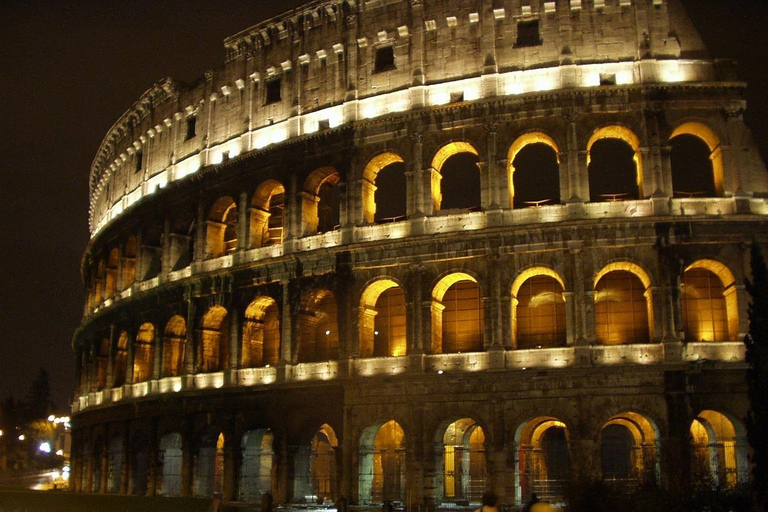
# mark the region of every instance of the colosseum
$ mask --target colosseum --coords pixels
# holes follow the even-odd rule
[[[321,505],[342,499],[362,508],[387,504],[417,510],[470,506],[489,488],[511,507],[524,503],[533,494],[561,503],[570,482],[598,479],[631,489],[650,482],[673,489],[694,485],[736,486],[748,479],[744,345],[750,243],[768,244],[768,174],[743,119],[745,84],[736,79],[733,63],[711,58],[678,0],[315,0],[225,39],[225,63],[191,84],[164,79],[143,94],[106,134],[90,169],[90,240],[81,264],[87,291],[83,320],[72,342],[77,358],[72,485],[77,492],[216,497],[226,502],[259,503],[268,492],[278,504]]]

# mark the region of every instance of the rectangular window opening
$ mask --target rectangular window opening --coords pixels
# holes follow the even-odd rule
[[[139,172],[142,170],[143,152],[144,151],[140,150],[136,152],[135,171],[135,172]]]
[[[395,63],[394,50],[394,46],[384,46],[376,49],[374,69],[374,73],[377,73],[392,70],[396,68]]]
[[[191,115],[186,118],[186,135],[185,140],[190,140],[196,136],[196,115]]]
[[[521,21],[517,23],[517,37],[515,47],[524,47],[537,46],[542,44],[542,41],[540,37],[539,26],[539,20],[534,20],[530,21]]]
[[[265,104],[269,104],[279,102],[281,99],[281,78],[276,78],[266,82],[266,95]]]
[[[456,103],[463,102],[464,100],[464,92],[462,91],[460,92],[456,92],[450,93],[450,103]]]
[[[611,73],[600,73],[599,79],[600,81],[600,85],[616,85],[616,75]]]

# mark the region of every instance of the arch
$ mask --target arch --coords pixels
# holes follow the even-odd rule
[[[302,301],[302,307],[299,313],[299,329],[298,362],[306,362],[332,360],[338,358],[339,343],[338,320],[337,304],[333,293],[324,289],[317,289],[305,294]]]
[[[125,290],[131,286],[135,282],[136,276],[136,259],[138,252],[138,245],[136,236],[131,235],[126,241],[124,248],[124,253],[122,259],[122,271],[121,290]]]
[[[628,411],[616,415],[609,419],[603,426],[601,430],[601,455],[602,473],[604,481],[630,490],[646,485],[653,485],[658,482],[659,472],[659,463],[658,459],[659,441],[658,429],[654,423],[643,415],[632,411]]]
[[[244,502],[259,503],[263,494],[272,492],[272,468],[274,455],[273,448],[274,435],[270,429],[248,430],[243,436],[241,442],[241,448],[242,458],[240,474],[239,500]]]
[[[726,266],[716,260],[702,259],[694,262],[685,269],[681,281],[682,296],[681,300],[683,327],[686,341],[716,341],[737,340],[739,336],[738,304],[736,282],[734,275]]]
[[[603,344],[610,345],[626,343],[646,343],[650,340],[653,327],[653,310],[649,276],[642,268],[633,263],[624,261],[608,264],[596,274],[594,282],[595,292],[595,322],[597,341]]]
[[[373,425],[366,428],[361,435],[359,446],[359,466],[358,497],[361,504],[382,503],[389,501],[396,501],[403,502],[405,498],[405,465],[406,461],[405,440],[405,434],[399,423],[393,419],[381,424]]]
[[[109,493],[119,493],[121,489],[122,474],[124,458],[123,436],[116,434],[109,440],[107,455],[107,487],[106,491]]]
[[[443,496],[446,500],[467,501],[474,503],[480,502],[482,495],[486,488],[488,476],[485,448],[486,437],[483,427],[472,418],[463,418],[450,423],[444,430],[440,442],[439,451],[437,476],[442,479],[442,486]]]
[[[163,435],[159,443],[159,458],[161,466],[160,471],[159,494],[163,496],[181,496],[181,491],[183,450],[181,433],[174,432]]]
[[[708,158],[711,163],[714,192],[716,196],[722,197],[724,193],[724,171],[721,144],[719,138],[710,127],[700,122],[685,122],[675,128],[669,138],[670,142],[675,138],[681,135],[690,135],[696,137],[704,142],[707,146],[709,150]],[[675,168],[672,168],[674,186]]]
[[[323,424],[313,436],[310,447],[309,476],[312,493],[319,500],[328,500],[333,501],[337,498],[338,470],[336,460],[336,451],[339,447],[338,439],[334,430],[329,424]]]
[[[375,156],[370,160],[363,171],[362,190],[363,214],[363,220],[367,223],[382,222],[381,216],[376,216],[377,208],[380,202],[376,193],[378,189],[377,184],[377,179],[380,172],[384,169],[394,164],[403,164],[404,160],[398,154],[391,152],[386,152]],[[399,217],[405,215],[405,197],[396,197],[387,196],[388,201],[396,201],[400,206],[397,210],[403,210],[397,212]],[[405,185],[404,180],[405,176],[403,174],[402,179],[403,183],[401,189],[397,195],[401,196]]]
[[[340,221],[340,195],[338,186],[341,180],[341,175],[335,168],[327,166],[316,169],[310,173],[305,180],[302,197],[302,214],[304,229],[304,235],[312,235],[337,229]]]
[[[515,161],[519,153],[527,147],[535,145],[543,145],[548,147],[554,152],[556,164],[560,165],[560,160],[559,155],[560,151],[558,146],[552,137],[542,132],[528,132],[518,137],[512,144],[509,149],[507,157],[507,175],[509,187],[509,201],[510,207],[515,207],[516,188],[515,177],[516,168]],[[559,167],[555,168],[557,183],[556,195],[552,198],[554,203],[560,203],[559,186]],[[531,197],[530,200],[538,201],[546,199],[545,197]],[[519,199],[517,203],[522,203]],[[538,169],[533,170],[538,172]]]
[[[250,217],[250,248],[263,247],[282,243],[284,227],[285,188],[281,183],[272,179],[268,179],[260,184],[253,196]]]
[[[743,425],[733,417],[718,411],[710,410],[703,410],[691,423],[690,432],[692,444],[691,451],[692,459],[691,463],[692,481],[696,482],[706,488],[733,488],[737,485],[748,481],[748,466],[746,440],[746,433]]]
[[[209,258],[217,258],[233,252],[237,249],[238,239],[238,213],[237,204],[234,199],[228,196],[223,196],[216,200],[210,209],[207,220],[206,241],[206,256]]]
[[[116,294],[118,285],[118,279],[119,251],[117,248],[112,248],[108,255],[105,273],[105,294],[106,298],[112,297]]]
[[[589,138],[587,145],[587,164],[589,171],[590,201],[612,200],[603,196],[613,195],[613,200],[625,198],[630,199],[643,197],[643,173],[642,156],[640,152],[640,141],[636,134],[627,127],[616,125],[611,125],[597,128]],[[632,159],[636,189],[625,184],[608,184],[607,188],[603,191],[604,183],[603,171],[600,167],[603,162],[593,161],[593,144],[606,139],[620,140],[627,144],[633,153]],[[617,173],[615,157],[617,148],[610,148],[613,159],[608,166],[613,174]],[[611,186],[622,188],[622,190],[613,190]]]
[[[146,494],[148,489],[149,463],[149,435],[144,431],[139,431],[133,434],[129,453],[130,461],[130,493],[142,496]]]
[[[432,321],[432,347],[433,353],[451,353],[483,350],[484,324],[484,310],[481,291],[476,279],[468,274],[461,272],[454,272],[443,277],[433,289],[431,305]]]
[[[187,332],[185,319],[180,315],[175,315],[170,318],[165,327],[163,339],[163,348],[162,376],[167,377],[180,376],[184,371],[184,364]]]
[[[360,351],[361,357],[382,356],[401,356],[407,354],[406,329],[406,316],[405,295],[402,288],[394,280],[387,278],[381,278],[370,284],[364,291],[360,299],[359,328]]]
[[[470,143],[462,141],[455,141],[444,145],[436,153],[432,161],[431,171],[431,192],[434,211],[455,209],[472,210],[481,206],[481,180],[478,165],[479,153]],[[469,177],[464,171],[470,167],[474,167]]]
[[[205,430],[200,436],[198,451],[194,466],[194,497],[207,497],[220,496],[223,490],[224,474],[224,457],[225,435],[219,431],[214,429]]]
[[[540,416],[524,423],[518,427],[515,436],[517,447],[516,454],[516,496],[518,504],[528,502],[534,493],[541,499],[550,502],[562,502],[570,480],[569,433],[565,423],[554,417],[548,416]]]
[[[536,348],[564,346],[566,342],[565,295],[564,282],[558,273],[548,267],[532,267],[524,271],[513,281],[511,295],[511,309],[513,332],[513,345],[518,348]]]
[[[207,310],[202,319],[199,343],[198,344],[198,371],[202,373],[217,372],[224,370],[228,361],[229,349],[228,345],[229,331],[229,320],[227,310],[221,306],[213,306]]]
[[[133,364],[133,382],[136,383],[148,381],[152,378],[153,370],[153,365],[155,329],[153,324],[149,323],[143,323],[140,327],[134,343]]]
[[[113,378],[112,387],[117,387],[122,386],[126,382],[128,362],[128,347],[129,339],[127,331],[121,331],[118,337],[116,344],[113,365]]]
[[[280,335],[280,318],[278,305],[273,298],[265,296],[258,296],[247,306],[243,323],[242,342],[242,366],[247,368],[263,366],[276,365],[279,359]]]

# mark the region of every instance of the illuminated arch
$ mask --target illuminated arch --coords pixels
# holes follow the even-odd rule
[[[187,332],[185,319],[179,315],[175,315],[170,318],[165,327],[163,339],[163,352],[162,375],[164,377],[178,376],[183,374]]]
[[[629,411],[614,416],[605,423],[601,430],[601,455],[603,478],[606,482],[611,482],[630,487],[655,484],[658,479],[659,469],[658,462],[659,434],[656,425],[644,415]]]
[[[119,387],[126,383],[128,361],[128,351],[129,337],[127,331],[121,331],[116,344],[113,365],[113,380],[112,387]]]
[[[359,463],[359,471],[358,492],[360,504],[382,503],[388,501],[405,501],[405,487],[406,453],[405,434],[399,423],[393,419],[385,423],[371,426],[366,428],[361,435],[359,447],[360,454]]]
[[[136,257],[138,253],[138,245],[136,236],[130,236],[127,240],[124,247],[124,253],[122,259],[122,274],[121,289],[124,290],[130,287],[135,281],[135,273]]]
[[[736,282],[734,275],[726,266],[716,260],[702,259],[694,262],[685,269],[682,278],[682,302],[684,330],[688,341],[722,341],[738,339],[738,304]],[[719,283],[712,281],[709,277],[716,278]]]
[[[558,273],[548,267],[533,267],[525,270],[513,281],[511,292],[511,311],[513,339],[513,345],[517,348],[547,347],[564,345],[566,341],[564,282]],[[521,287],[527,283],[529,288],[525,293],[521,293]],[[538,321],[534,322],[535,317]]]
[[[591,162],[591,150],[593,145],[598,141],[602,139],[616,139],[621,140],[628,144],[634,153],[633,160],[635,164],[636,180],[638,194],[638,198],[643,198],[643,173],[642,156],[640,152],[640,141],[636,134],[631,130],[623,126],[615,125],[601,127],[595,130],[592,134],[587,143],[587,167]]]
[[[639,343],[650,341],[653,330],[653,315],[650,277],[642,268],[631,262],[622,261],[609,264],[599,271],[594,278],[595,300],[595,324],[598,341],[604,344]],[[620,320],[630,316],[631,322]],[[638,283],[641,288],[635,287]]]
[[[246,309],[242,335],[242,366],[248,368],[269,365],[276,365],[279,359],[280,331],[279,310],[276,302],[272,297],[260,296],[253,300]]]
[[[692,480],[713,488],[733,488],[737,485],[748,481],[748,466],[746,440],[746,433],[744,427],[738,420],[721,412],[710,410],[704,410],[698,414],[691,424],[690,431],[692,443],[691,460]]]
[[[217,372],[224,370],[228,361],[229,349],[228,345],[229,333],[229,320],[227,310],[221,306],[213,306],[207,310],[202,319],[200,335],[200,340],[198,346],[198,371],[202,373]]]
[[[669,138],[670,141],[679,135],[692,135],[700,139],[707,144],[710,152],[709,157],[712,164],[712,169],[716,196],[721,197],[724,193],[724,171],[721,144],[720,140],[711,128],[700,122],[685,122],[674,129]]]
[[[283,238],[284,222],[285,188],[281,183],[273,179],[269,179],[260,184],[253,196],[250,217],[250,247],[255,248],[282,243]]]
[[[145,323],[140,326],[134,345],[133,362],[133,382],[136,383],[147,381],[152,378],[153,370],[155,327],[150,323]]]
[[[435,452],[438,456],[436,462],[437,469],[436,474],[438,481],[436,485],[442,490],[444,498],[448,500],[467,501],[474,503],[480,502],[483,492],[486,488],[488,476],[485,447],[486,439],[485,431],[481,425],[472,418],[462,418],[451,423],[444,429],[439,430],[442,434]]]
[[[432,171],[431,178],[431,195],[433,202],[433,207],[435,211],[441,210],[442,201],[443,197],[441,183],[444,163],[450,158],[461,153],[468,153],[479,157],[479,154],[472,144],[462,141],[455,141],[442,146],[436,153],[432,161],[431,166]]]
[[[333,293],[324,289],[317,289],[305,294],[302,298],[301,309],[299,313],[299,338],[297,358],[299,362],[311,362],[337,359],[339,348],[338,315],[338,306]]]
[[[371,283],[364,291],[361,297],[359,315],[359,329],[360,353],[361,357],[382,356],[399,356],[406,355],[407,350],[406,335],[406,318],[405,295],[398,283],[388,278],[382,278]]]
[[[391,152],[386,152],[373,157],[368,163],[363,171],[362,189],[363,217],[365,223],[375,223],[376,203],[375,199],[376,183],[376,179],[380,171],[390,165],[396,163],[403,163],[404,161],[398,154]]]
[[[477,351],[483,350],[484,313],[481,293],[477,280],[469,274],[461,272],[454,272],[443,277],[433,288],[431,305],[432,327],[432,347],[433,353],[443,353]],[[461,312],[462,319],[458,318]]]
[[[558,146],[554,140],[548,135],[542,132],[529,132],[520,136],[513,142],[508,151],[507,160],[507,174],[509,190],[509,203],[511,208],[514,203],[515,190],[513,177],[515,170],[514,161],[519,152],[526,146],[539,143],[544,144],[552,149],[555,153],[558,165],[560,162],[559,155],[560,151]]]
[[[219,197],[209,210],[207,223],[206,238],[206,255],[210,258],[216,258],[233,252],[237,249],[238,237],[237,230],[238,216],[237,203],[229,196]]]
[[[341,176],[335,168],[327,166],[316,169],[310,173],[304,183],[302,198],[302,215],[305,235],[311,235],[328,231],[335,229],[339,222],[340,209],[337,187],[341,180]]]
[[[565,423],[555,417],[541,416],[530,420],[519,426],[515,434],[516,449],[516,497],[519,504],[529,501],[532,495],[547,496],[550,501],[562,501],[570,481],[570,460],[568,450],[570,434]]]

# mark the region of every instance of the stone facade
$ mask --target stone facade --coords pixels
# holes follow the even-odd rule
[[[361,506],[395,500],[411,507],[473,502],[486,487],[510,504],[521,504],[534,492],[559,501],[569,480],[602,477],[619,485],[735,484],[746,479],[744,352],[749,242],[766,243],[768,175],[742,118],[744,84],[734,80],[728,63],[710,60],[679,3],[672,0],[434,1],[316,1],[226,39],[227,62],[192,85],[164,80],[144,95],[109,131],[91,167],[91,241],[82,262],[87,291],[84,320],[72,343],[78,358],[78,396],[73,406],[73,487],[78,491],[179,495],[220,495],[224,500],[258,502],[267,491],[280,503],[344,497]],[[551,183],[548,196],[533,191],[538,181]],[[630,184],[611,183],[615,174]]]

